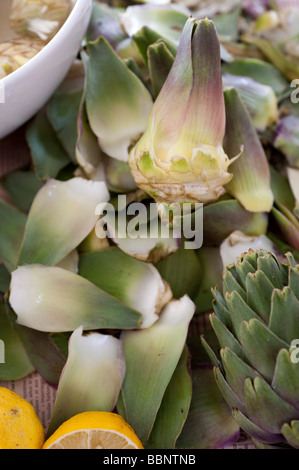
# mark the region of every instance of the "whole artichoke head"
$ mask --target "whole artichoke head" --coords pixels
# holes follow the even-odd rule
[[[283,263],[272,253],[263,250],[244,253],[234,264],[227,267],[223,274],[223,294],[217,288],[213,290],[214,304],[214,312],[210,317],[211,323],[220,345],[219,354],[213,351],[203,337],[203,343],[213,362],[216,381],[221,391],[241,429],[251,437],[258,447],[269,448],[276,447],[299,448],[299,302],[299,266],[291,254],[286,255],[287,262]]]

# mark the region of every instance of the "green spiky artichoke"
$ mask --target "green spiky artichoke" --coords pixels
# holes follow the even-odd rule
[[[220,345],[219,355],[215,353],[203,337],[203,343],[213,362],[216,381],[235,418],[241,429],[247,433],[260,448],[274,447],[299,448],[299,364],[294,343],[299,344],[299,320],[299,267],[292,255],[286,254],[288,262],[282,263],[274,254],[262,250],[257,252],[252,250],[238,258],[235,264],[227,267],[223,274],[223,295],[217,288],[213,290],[214,304],[214,313],[210,315],[211,324]]]

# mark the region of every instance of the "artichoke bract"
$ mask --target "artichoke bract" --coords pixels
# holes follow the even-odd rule
[[[222,144],[225,132],[225,109],[222,85],[220,50],[219,40],[213,22],[207,19],[201,21],[191,17],[186,22],[181,37],[175,60],[168,76],[153,106],[148,122],[146,131],[131,151],[129,160],[133,176],[138,186],[158,201],[170,203],[195,202],[204,203],[218,199],[225,192],[224,187],[233,177],[227,170],[231,162],[223,149]]]
[[[237,259],[236,263],[227,267],[223,275],[223,295],[217,288],[213,290],[214,302],[214,312],[210,317],[211,323],[220,345],[219,358],[203,337],[203,343],[213,362],[216,381],[236,420],[241,428],[251,437],[258,447],[267,448],[278,447],[299,448],[299,362],[297,358],[299,339],[299,266],[291,254],[286,255],[286,260],[281,262],[274,254],[265,250],[254,251],[250,250]]]

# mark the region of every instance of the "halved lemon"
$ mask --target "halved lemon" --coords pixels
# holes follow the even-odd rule
[[[48,438],[44,444],[43,449],[143,449],[142,443],[127,422],[119,415],[115,413],[109,412],[92,411],[77,414],[65,422]]]

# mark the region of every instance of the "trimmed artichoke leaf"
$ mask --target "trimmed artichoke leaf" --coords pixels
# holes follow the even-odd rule
[[[126,254],[116,247],[111,248],[97,252],[80,256],[79,267],[79,274],[83,277],[87,279],[101,289],[118,299],[126,305],[142,314],[142,328],[150,327],[157,320],[162,309],[172,297],[172,292],[168,285],[164,282],[156,268],[151,264],[140,261]]]
[[[294,225],[293,221],[289,219],[287,215],[280,210],[273,206],[271,213],[285,241],[289,244],[296,250],[299,250],[299,236],[298,221]]]
[[[243,289],[235,277],[232,272],[232,268],[228,267],[228,269],[224,271],[223,278],[223,287],[224,291],[228,294],[230,294],[234,292],[239,294],[241,298],[246,302],[247,298],[246,290]]]
[[[68,255],[56,264],[55,266],[68,270],[77,274],[78,272],[79,254],[76,248],[75,250],[71,251]]]
[[[99,146],[98,141],[95,135],[92,131],[89,124],[85,104],[82,104],[79,110],[77,122],[77,134],[78,136],[76,144],[75,153],[77,162],[85,174],[89,177],[93,178],[95,174],[97,174],[99,168],[102,169],[102,152]]]
[[[22,342],[19,336],[5,310],[4,303],[1,298],[0,303],[0,339],[1,337],[0,346],[0,380],[5,381],[18,380],[25,377],[34,371],[35,369],[30,360]]]
[[[187,342],[188,347],[190,352],[191,361],[191,368],[199,366],[205,366],[207,365],[211,366],[213,365],[218,366],[220,365],[219,361],[217,357],[217,352],[219,349],[219,343],[215,333],[212,328],[210,330],[210,325],[208,321],[210,317],[203,315],[199,317],[195,317],[190,326]],[[206,346],[212,350],[217,360],[215,361],[211,358],[207,352]],[[204,329],[204,335],[202,332]]]
[[[266,444],[259,441],[253,438],[252,437],[252,441],[258,450],[273,450],[277,449],[278,450],[289,449],[289,447],[286,443],[270,444]]]
[[[192,370],[192,376],[193,392],[189,414],[181,434],[178,439],[177,444],[177,449],[222,449],[236,442],[240,436],[240,429],[233,417],[230,409],[224,400],[218,388],[212,369],[206,369],[196,368]]]
[[[274,288],[279,289],[283,289],[287,282],[287,276],[281,265],[277,260],[276,256],[273,256],[276,250],[272,248],[268,247],[268,252],[273,253],[270,255],[265,252],[263,256],[261,252],[258,258],[258,262],[257,266],[259,270],[263,271],[267,277],[270,281]]]
[[[98,238],[94,229],[92,231],[83,241],[78,247],[77,251],[78,251],[79,255],[97,252],[102,250],[105,249],[110,248],[110,244],[107,238]]]
[[[152,44],[147,48],[148,64],[149,71],[152,89],[154,98],[156,98],[160,92],[164,84],[172,66],[174,61],[174,57],[166,45],[163,41],[157,41],[156,43]]]
[[[274,243],[278,251],[277,255],[279,259],[283,262],[285,262],[285,257],[286,253],[292,253],[293,256],[297,263],[299,263],[299,251],[297,250],[296,250],[275,234],[275,236],[273,233],[269,231],[268,236],[273,242]],[[285,275],[287,279],[287,269],[285,269]]]
[[[211,364],[215,367],[220,367],[220,362],[214,350],[206,339],[205,335],[203,335],[200,337],[201,343],[208,358]]]
[[[237,258],[241,257],[243,253],[247,252],[251,249],[256,250],[264,249],[268,251],[275,251],[275,245],[267,236],[261,235],[258,237],[248,236],[239,231],[235,231],[228,237],[224,240],[220,247],[220,252],[224,270],[228,266],[237,262]],[[248,272],[254,272],[254,269],[249,262],[244,261],[238,264],[238,280],[244,290],[246,287],[245,279]]]
[[[240,295],[236,292],[232,292],[231,294],[226,293],[226,302],[231,318],[231,322],[233,327],[233,331],[240,342],[240,326],[243,321],[248,321],[253,318],[260,319],[260,318],[256,313]]]
[[[236,410],[232,410],[233,415],[235,419],[239,425],[241,429],[245,432],[252,438],[266,444],[270,444],[281,443],[282,439],[282,434],[273,434],[265,431],[254,423],[246,416],[239,410],[234,409]]]
[[[124,11],[120,8],[109,6],[109,8],[106,4],[98,2],[93,2],[92,12],[88,28],[86,34],[86,39],[88,42],[95,41],[98,37],[103,36],[112,46],[114,48],[123,40],[128,36],[121,26],[120,19],[120,14]]]
[[[53,411],[47,434],[49,436],[65,421],[71,417],[79,413],[89,411],[112,411],[116,404],[123,381],[126,367],[122,349],[122,345],[120,340],[111,336],[98,333],[90,333],[83,336],[83,327],[79,327],[72,334],[69,341],[69,348],[67,360],[61,375],[58,387]]]
[[[244,386],[244,381],[249,377],[253,379],[260,375],[259,373],[245,362],[238,357],[232,350],[226,347],[220,351],[222,361],[222,365],[224,369],[225,373],[225,378],[230,387],[242,403],[245,403]]]
[[[299,151],[298,147],[299,139],[299,117],[289,115],[281,119],[277,125],[275,137],[273,143],[274,147],[284,154],[286,158],[289,165],[295,168],[299,169]]]
[[[202,273],[199,280],[197,280],[197,294],[194,301],[197,306],[197,313],[203,313],[211,311],[213,301],[212,288],[222,286],[222,274],[223,268],[219,248],[217,247],[202,246],[197,252],[197,254]]]
[[[116,46],[116,51],[118,55],[124,62],[128,68],[133,73],[139,78],[143,80],[147,71],[144,67],[144,60],[139,50],[137,45],[132,38],[127,37]],[[136,62],[133,67],[133,61]]]
[[[215,1],[211,1],[207,0],[209,1],[200,2],[200,4],[195,3],[192,7],[196,9],[197,15],[201,17],[208,16],[212,17],[216,17],[223,14],[231,12],[240,5],[240,0],[224,0],[220,3]]]
[[[224,376],[220,368],[221,367],[214,367],[214,374],[216,382],[222,395],[227,403],[230,407],[232,409],[238,409],[245,413],[245,407],[244,405],[237,396],[229,385]]]
[[[299,398],[298,396],[299,382],[298,363],[292,360],[292,348],[289,353],[288,349],[287,349],[282,349],[278,354],[276,367],[271,384],[276,393],[281,397],[287,402],[299,410]]]
[[[256,272],[257,268],[258,270],[257,262],[258,264],[258,260],[259,252],[252,250],[250,250],[250,251],[242,256],[242,260],[246,260],[247,261],[252,265]]]
[[[58,267],[50,267],[42,265],[29,265],[17,268],[12,274],[9,302],[18,317],[17,323],[40,331],[51,332],[62,332],[73,331],[82,325],[85,330],[108,328],[123,329],[139,328],[141,320],[141,314],[128,307],[115,298],[105,292],[83,277]]]
[[[246,259],[241,260],[241,258],[237,259],[235,266],[237,267],[232,267],[230,268],[232,272],[236,277],[239,283],[246,292],[246,283],[247,275],[250,273],[254,273],[255,271],[253,267],[250,262]]]
[[[224,141],[224,148],[228,155],[237,155],[243,145],[243,151],[240,157],[230,166],[230,170],[234,175],[232,179],[226,186],[227,191],[231,194],[243,205],[246,210],[253,212],[270,212],[273,205],[274,199],[271,188],[270,168],[263,148],[258,135],[254,127],[250,116],[237,91],[233,88],[224,91],[227,118],[226,123],[226,133]]]
[[[285,255],[285,256],[287,260],[287,264],[284,265],[284,268],[289,270],[290,272],[290,268],[296,268],[298,264],[294,256],[291,252],[287,252]]]
[[[273,292],[270,317],[269,322],[269,328],[278,336],[286,342],[286,346],[292,342],[295,338],[299,338],[299,301],[293,292],[290,287],[286,287],[282,290],[274,290]]]
[[[21,265],[39,263],[47,265],[55,265],[76,248],[95,227],[98,217],[95,213],[97,205],[102,202],[108,202],[109,194],[104,182],[93,182],[77,177],[66,181],[61,181],[50,179],[40,190],[35,197],[28,216],[18,264]]]
[[[19,209],[21,212],[28,213],[34,198],[37,193],[41,188],[43,184],[37,177],[33,171],[23,170],[25,171],[19,170],[21,171],[15,171],[5,176],[1,183],[4,188],[8,193],[10,197],[13,202]]]
[[[18,324],[16,321],[16,316],[8,302],[8,296],[6,296],[5,303],[5,307],[7,315],[9,318],[12,326],[18,336],[31,363],[35,370],[50,384],[57,386],[61,372],[65,362],[65,358],[53,340],[51,335],[45,332],[38,331]]]
[[[291,211],[292,211],[295,205],[295,199],[287,177],[286,177],[279,172],[274,167],[270,165],[271,183],[271,187],[274,197],[275,201],[280,205],[284,206]]]
[[[167,387],[164,395],[152,430],[147,444],[147,448],[154,449],[173,449],[177,448],[176,443],[178,438],[181,434],[182,429],[189,414],[192,392],[192,380],[189,368],[189,352],[186,346],[170,381]]]
[[[232,330],[232,324],[230,311],[229,311],[224,299],[223,299],[222,295],[217,288],[211,290],[213,298],[213,307],[216,314],[221,321],[226,325],[229,330]]]
[[[299,420],[293,420],[288,424],[284,424],[281,431],[288,443],[294,448],[299,449]]]
[[[249,307],[253,310],[268,324],[271,308],[271,303],[272,295],[274,287],[270,280],[262,270],[257,270],[254,274],[250,273],[247,275],[246,282],[247,302]]]
[[[178,45],[183,28],[187,19],[188,19],[189,13],[183,6],[177,4],[165,5],[130,5],[120,16],[121,23],[124,29],[131,38],[143,28],[146,27],[153,30],[161,37],[166,39],[176,46]]]
[[[246,107],[247,110],[256,129],[260,132],[262,132],[278,121],[279,115],[277,98],[272,88],[268,86],[263,85],[249,77],[235,75],[231,75],[226,73],[223,76],[223,83],[225,88],[235,88]]]
[[[177,47],[166,38],[161,36],[161,35],[147,26],[143,26],[139,31],[134,34],[132,38],[133,42],[136,46],[139,53],[144,63],[148,65],[149,56],[148,55],[148,51],[150,46],[162,41],[173,56],[175,57],[177,51]]]
[[[100,204],[98,214],[101,215],[106,211],[106,215],[100,219],[96,226],[96,233],[99,238],[103,238],[107,236],[120,249],[127,254],[141,261],[152,263],[157,263],[178,250],[181,244],[181,235],[179,239],[176,231],[161,222],[158,216],[158,212],[153,215],[154,222],[152,225],[151,220],[147,220],[148,216],[146,207],[139,204],[135,209],[134,204],[125,211],[121,208],[116,214],[114,208],[111,212],[111,206],[109,203],[106,207]],[[102,231],[104,226],[106,226],[106,231]]]
[[[63,147],[69,156],[72,162],[76,163],[75,151],[77,139],[77,118],[80,106],[82,94],[82,90],[71,92],[62,92],[58,90],[53,94],[47,106],[47,116],[59,139]]]
[[[135,182],[131,173],[129,163],[121,161],[103,154],[101,157],[101,160],[103,168],[104,177],[108,188],[110,192],[117,193],[125,194],[137,190],[137,186]]]
[[[35,174],[40,180],[44,181],[50,178],[56,178],[59,172],[67,166],[70,162],[69,156],[59,140],[46,115],[46,108],[42,108],[37,114],[26,130],[26,138],[31,152]]]
[[[239,34],[239,21],[241,10],[241,2],[239,2],[237,6],[230,11],[218,14],[213,17],[213,21],[215,25],[216,29],[221,41],[225,42],[226,41],[237,41]]]
[[[76,59],[73,63],[67,75],[49,100],[46,106],[46,111],[48,119],[58,138],[69,156],[71,161],[76,164],[76,157],[75,153],[77,137],[77,119],[81,105],[81,102],[84,98],[85,80],[85,65],[83,60]]]
[[[180,298],[186,294],[194,301],[200,282],[202,271],[199,260],[195,251],[184,248],[184,243],[182,243],[179,249],[174,253],[159,262],[155,265],[161,276],[170,286],[175,298]]]
[[[4,264],[0,264],[0,292],[4,294],[5,293],[8,291],[10,283],[10,279],[11,279],[10,273],[7,269]]]
[[[268,215],[265,213],[255,213],[245,210],[237,200],[233,199],[229,199],[206,205],[203,209],[203,224],[204,244],[207,246],[215,245],[220,246],[223,241],[234,231],[239,230],[245,234],[251,236],[266,235],[268,224]]]
[[[143,71],[136,59],[137,58],[131,57],[125,57],[124,60],[128,68],[141,80],[145,79],[146,82],[145,76],[144,78],[143,74]]]
[[[273,89],[277,96],[281,95],[288,88],[289,84],[288,82],[278,69],[272,65],[272,64],[262,60],[253,58],[241,58],[228,63],[223,64],[222,69],[223,73],[227,73],[232,75],[248,77],[264,85],[269,86]]]
[[[277,200],[276,205],[278,209],[284,216],[288,218],[288,219],[294,226],[298,231],[299,233],[299,220],[296,215],[296,211],[294,210],[295,211],[290,210],[282,204],[280,204]]]
[[[53,343],[55,344],[59,351],[65,359],[67,359],[68,353],[68,344],[70,336],[73,332],[65,332],[63,333],[52,333],[51,332],[50,337]]]
[[[4,265],[9,272],[13,271],[17,265],[18,261],[19,253],[21,246],[26,223],[27,218],[26,215],[0,199],[0,218],[1,222],[0,245],[0,257],[2,260]]]
[[[293,292],[299,302],[299,268],[298,266],[295,268],[291,268],[289,271],[289,286],[292,292]]]
[[[89,62],[87,78],[86,99],[86,109],[91,129],[98,138],[101,149],[109,156],[122,161],[128,161],[130,147],[139,138],[141,133],[145,131],[148,117],[152,108],[153,102],[150,94],[144,85],[114,51],[110,45],[104,38],[100,37],[94,42],[88,43]]]
[[[101,159],[102,157],[102,151],[100,147],[96,136],[91,129],[88,119],[86,107],[86,95],[88,79],[89,56],[85,51],[81,51],[81,60],[84,68],[85,74],[84,86],[77,116],[77,139],[75,149],[75,154],[77,162],[87,177],[93,177],[99,173],[102,174],[103,172]]]
[[[284,348],[288,348],[288,344],[283,341],[260,321],[255,319],[253,319],[248,322],[242,322],[240,329],[240,341],[246,361],[270,383],[272,379],[276,365],[277,356],[280,350]]]
[[[243,360],[243,355],[242,346],[219,318],[216,314],[210,314],[210,322],[219,342],[220,347],[222,348],[227,347]]]
[[[255,37],[249,34],[245,34],[241,38],[243,42],[256,46],[263,54],[267,60],[271,63],[284,75],[287,80],[292,81],[298,78],[299,74],[299,65],[285,56],[277,47],[270,42],[265,39],[259,37]]]
[[[298,210],[299,204],[299,187],[298,189],[299,183],[299,169],[291,168],[287,168],[287,172],[288,180],[289,181],[291,190],[294,196],[295,202],[292,208],[291,209],[296,205],[296,209]]]
[[[283,425],[294,419],[299,419],[299,410],[297,410],[280,397],[264,379],[260,377],[256,377],[253,381],[248,377],[245,381],[244,388],[246,412],[251,418],[253,422],[266,431],[275,434],[279,434]]]
[[[187,295],[179,300],[173,300],[169,302],[160,315],[159,320],[149,328],[136,331],[122,332],[121,337],[126,363],[126,374],[121,392],[125,411],[124,417],[134,430],[144,445],[148,440],[151,432],[166,389],[176,368],[184,348],[190,323],[195,311],[195,306]]]

